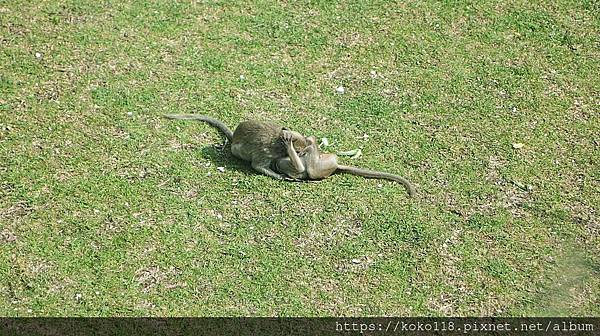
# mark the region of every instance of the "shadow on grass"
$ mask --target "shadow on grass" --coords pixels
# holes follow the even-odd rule
[[[211,145],[203,147],[200,151],[202,154],[202,156],[208,159],[214,164],[218,167],[226,167],[232,171],[238,171],[243,173],[247,175],[257,175],[258,173],[251,168],[250,163],[242,160],[234,156],[231,152],[231,148],[229,144],[226,145],[223,144],[219,145]]]
[[[203,147],[200,151],[204,157],[208,158],[210,161],[218,167],[225,167],[232,171],[238,171],[248,175],[253,175],[266,176],[257,172],[251,167],[250,163],[233,156],[231,153],[230,145],[222,145],[214,145]],[[305,183],[314,183],[319,181],[286,180],[286,182]]]

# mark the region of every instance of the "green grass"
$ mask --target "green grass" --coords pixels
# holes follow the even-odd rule
[[[325,315],[600,315],[600,116],[600,8],[596,1],[362,1],[258,2],[70,1],[11,1],[0,3],[0,315],[21,316],[58,315],[106,316]],[[224,138],[207,124],[162,120],[165,113],[204,113],[218,118],[232,126],[245,119],[274,120],[300,132],[330,139],[329,152],[362,148],[361,159],[341,158],[344,163],[401,174],[415,183],[420,196],[408,200],[401,185],[339,174],[319,183],[285,183],[258,175],[219,146]],[[347,90],[342,96],[334,91],[342,84]]]

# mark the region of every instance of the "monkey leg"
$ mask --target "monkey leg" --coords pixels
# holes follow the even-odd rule
[[[277,173],[270,169],[269,164],[265,165],[263,163],[257,162],[252,162],[252,168],[257,171],[265,175],[272,177],[276,179],[281,180],[285,178],[285,176]]]

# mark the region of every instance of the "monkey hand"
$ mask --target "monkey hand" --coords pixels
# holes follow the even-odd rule
[[[282,133],[282,140],[285,145],[289,145],[292,144],[293,136],[293,134],[292,133],[285,130]]]

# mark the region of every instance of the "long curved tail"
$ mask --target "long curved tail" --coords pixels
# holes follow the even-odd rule
[[[218,120],[209,116],[188,114],[170,114],[168,115],[164,115],[164,117],[169,119],[184,120],[195,120],[202,121],[206,122],[212,126],[219,129],[225,136],[231,142],[233,138],[233,133],[225,124]]]
[[[402,183],[406,188],[408,193],[411,197],[415,196],[416,192],[414,186],[406,179],[400,176],[388,173],[364,169],[350,166],[338,165],[338,171],[368,178],[386,179],[389,180]]]

